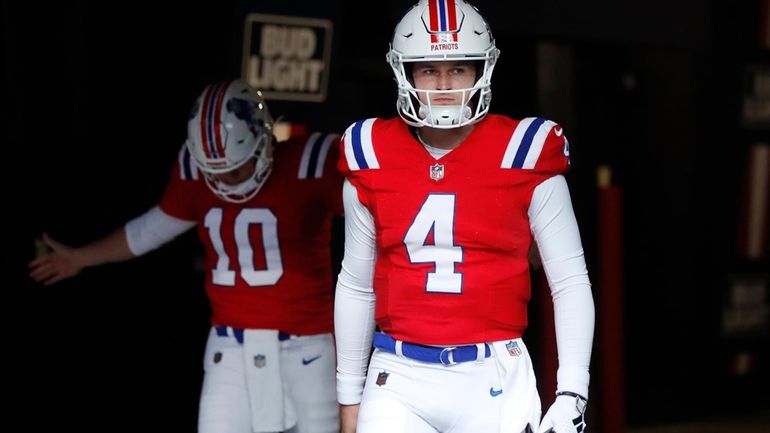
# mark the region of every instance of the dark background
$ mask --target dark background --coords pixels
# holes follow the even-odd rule
[[[329,98],[323,104],[270,102],[272,112],[315,129],[340,132],[358,118],[395,115],[395,86],[384,58],[394,25],[411,2],[291,1],[203,2],[105,2],[3,3],[4,295],[4,390],[6,405],[3,431],[21,422],[39,431],[71,427],[80,430],[194,431],[208,317],[200,267],[200,248],[192,231],[159,250],[129,262],[88,269],[75,278],[47,288],[35,284],[27,277],[26,264],[34,255],[33,241],[43,230],[64,243],[77,246],[101,237],[158,202],[177,151],[184,141],[188,108],[206,84],[239,75],[243,16],[247,11],[332,19],[334,26]],[[747,335],[724,336],[720,328],[731,276],[740,271],[757,275],[768,270],[767,260],[747,261],[736,252],[747,150],[756,140],[768,141],[768,130],[746,126],[740,121],[747,66],[768,64],[768,50],[759,45],[761,1],[574,1],[556,0],[541,2],[474,1],[489,22],[502,53],[494,75],[492,111],[518,117],[537,115],[560,121],[570,139],[574,167],[568,177],[593,281],[598,270],[595,170],[609,164],[623,193],[625,406],[628,426],[722,416],[746,416],[768,407],[768,327]],[[543,46],[560,50],[562,63],[544,71],[536,66]],[[753,355],[753,368],[739,376],[732,367],[737,352]],[[536,347],[539,329],[532,327],[530,335]],[[565,87],[542,85],[549,77]]]

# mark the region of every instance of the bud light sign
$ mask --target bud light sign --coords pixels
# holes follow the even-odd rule
[[[248,14],[245,19],[242,78],[252,86],[262,91],[267,100],[283,100],[321,102],[325,100],[328,85],[332,37],[332,21],[323,19],[257,14]]]

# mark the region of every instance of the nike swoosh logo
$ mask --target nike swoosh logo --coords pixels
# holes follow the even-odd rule
[[[562,136],[563,131],[562,128],[557,128],[559,129],[554,129],[554,132],[556,136]]]
[[[307,365],[313,362],[321,357],[321,355],[320,355],[307,359],[303,358],[302,361],[303,365]]]
[[[494,397],[498,396],[503,393],[503,391],[502,389],[498,390],[494,390],[493,388],[490,388],[490,392],[489,390],[491,396]]]

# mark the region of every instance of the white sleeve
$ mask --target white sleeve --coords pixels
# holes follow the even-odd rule
[[[374,223],[371,213],[360,202],[355,187],[346,179],[343,188],[343,200],[345,212],[345,240],[344,255],[336,288],[334,317],[337,355],[337,395],[340,404],[356,404],[360,403],[366,376],[374,329],[374,310],[375,296],[373,290],[373,275],[376,256]]]
[[[571,391],[588,398],[589,368],[593,339],[595,310],[578,227],[572,206],[568,187],[564,177],[559,175],[546,180],[536,188],[528,211],[532,233],[539,249],[554,305],[554,317],[559,365],[557,375],[557,391]]]
[[[162,211],[159,206],[155,206],[143,214],[127,222],[125,226],[125,231],[126,237],[130,251],[137,257],[157,248],[173,239],[194,226],[196,222],[179,219],[171,216]]]

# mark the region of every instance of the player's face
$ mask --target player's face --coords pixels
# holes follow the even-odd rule
[[[231,171],[214,175],[212,177],[216,180],[228,185],[232,186],[240,184],[252,178],[256,167],[252,159],[251,161],[247,162],[241,166]]]
[[[468,61],[437,61],[435,62],[418,62],[414,64],[412,72],[415,88],[427,90],[439,90],[444,91],[458,89],[467,89],[473,87],[476,80],[476,67],[474,62]],[[419,97],[423,103],[429,103],[433,105],[458,105],[467,103],[467,100],[463,101],[464,97],[463,92],[451,92],[431,93],[427,97],[425,93],[418,92]]]

